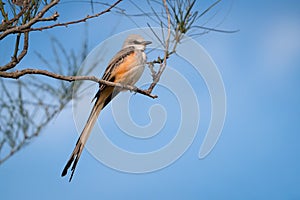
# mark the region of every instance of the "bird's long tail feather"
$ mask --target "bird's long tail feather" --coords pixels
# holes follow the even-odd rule
[[[95,103],[93,107],[89,117],[85,126],[80,136],[72,153],[69,159],[62,172],[61,176],[65,176],[66,175],[68,170],[71,166],[72,164],[71,172],[72,172],[70,177],[69,182],[71,181],[77,164],[82,152],[86,142],[94,126],[95,122],[96,122],[101,110],[102,110],[104,103],[102,99],[103,98],[98,98]]]

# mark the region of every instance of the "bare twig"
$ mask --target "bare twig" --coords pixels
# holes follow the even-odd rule
[[[23,48],[20,54],[17,56],[18,49],[19,45],[19,41],[20,37],[18,34],[16,44],[13,57],[12,57],[10,62],[3,66],[0,66],[0,73],[1,71],[5,71],[7,70],[15,67],[24,57],[27,54],[28,48],[29,33],[28,32],[24,33],[24,41]]]
[[[4,20],[0,25],[0,31],[4,31],[5,30],[9,27],[11,26],[11,24],[20,19],[21,16],[26,12],[29,7],[29,4],[25,4],[20,12],[13,18],[9,20]],[[4,8],[0,6],[2,11],[4,12]],[[0,4],[2,4],[1,2]]]
[[[0,71],[0,77],[17,79],[21,77],[22,76],[29,74],[35,74],[42,75],[62,80],[71,82],[76,81],[88,80],[107,85],[108,86],[117,87],[128,90],[148,96],[152,98],[157,98],[157,95],[153,95],[147,90],[143,90],[131,85],[125,85],[108,81],[103,80],[98,78],[94,76],[66,76],[47,71],[47,70],[36,69],[32,69],[28,68],[28,69],[19,70],[12,72],[10,72]]]
[[[46,18],[41,18],[36,21],[53,21],[57,20],[58,16],[59,18],[59,14],[60,13],[56,12],[51,16]]]
[[[22,25],[18,26],[15,26],[12,28],[7,29],[0,34],[0,40],[2,40],[4,38],[8,35],[14,33],[25,32],[29,32],[24,30],[31,28],[30,27],[41,19],[48,10],[57,4],[58,4],[59,0],[54,0],[49,3],[50,4],[45,5],[41,11],[33,18],[26,23]]]
[[[4,18],[3,21],[8,20],[8,16],[4,9],[4,2],[3,4],[2,0],[0,2],[0,10],[3,17]]]
[[[238,30],[226,30],[213,28],[202,26],[195,25],[195,26],[190,27],[193,28],[197,28],[202,29],[207,31],[211,31],[223,33],[235,33],[240,31]]]
[[[17,20],[28,10],[29,6],[29,1],[24,4],[24,8],[11,20],[5,21],[1,24],[0,29],[4,31],[0,35],[0,40],[4,38],[10,34],[19,33],[16,40],[14,53],[12,57],[10,62],[3,66],[0,66],[0,71],[5,71],[9,69],[14,68],[22,59],[26,55],[28,48],[28,36],[29,32],[34,31],[48,29],[58,26],[67,26],[71,24],[75,24],[80,23],[92,18],[98,17],[103,14],[109,12],[113,8],[119,4],[122,0],[117,1],[106,9],[94,15],[85,17],[85,18],[78,20],[68,22],[64,23],[60,23],[44,27],[35,28],[31,28],[32,25],[38,22],[45,21],[55,21],[60,15],[56,12],[50,17],[43,18],[44,14],[51,8],[57,4],[60,0],[54,0],[48,4],[34,17],[27,22],[27,24],[24,20],[24,24],[17,26],[17,25],[9,27],[13,22]],[[19,47],[20,33],[24,33],[24,43],[22,52],[17,57],[18,47]]]
[[[93,15],[89,15],[81,19],[67,22],[63,23],[59,23],[47,26],[44,26],[36,28],[29,28],[20,30],[20,32],[31,31],[29,32],[36,31],[42,31],[47,29],[51,29],[55,27],[59,27],[63,26],[67,27],[69,25],[81,23],[93,18],[99,17],[99,16],[111,11],[112,7],[113,8],[123,0],[120,0],[116,1],[116,2],[106,9],[98,13]]]
[[[155,75],[151,75],[153,76],[153,81],[147,90],[150,94],[151,93],[156,85],[159,81],[162,74],[166,67],[168,56],[169,58],[169,45],[171,33],[171,20],[169,11],[168,6],[166,0],[163,0],[163,2],[167,16],[168,27],[166,28],[168,28],[167,32],[168,30],[167,36],[165,42],[164,58],[157,73]]]
[[[23,134],[24,135],[19,138],[16,136],[14,136],[20,140],[18,141],[16,145],[13,145],[8,154],[6,154],[2,159],[0,156],[0,165],[12,156],[22,148],[32,139],[40,134],[42,128],[51,121],[56,114],[61,110],[60,107],[58,107],[50,114],[46,116],[46,117],[40,124],[36,125],[34,130],[35,130],[32,134],[28,135],[26,129],[25,131],[23,130],[22,132]],[[23,107],[24,102],[19,102],[19,107],[18,114],[22,117],[24,118],[24,111],[22,107]],[[29,120],[31,124],[32,123],[31,118],[26,115],[28,114],[25,114],[26,118],[26,120]],[[19,128],[29,128],[23,125],[25,124],[21,124]],[[14,115],[14,113],[11,113],[11,115]],[[22,98],[19,99],[22,101]],[[47,109],[44,110],[47,111]],[[24,123],[23,120],[22,123]],[[1,150],[3,146],[0,149]],[[40,106],[42,105],[37,105]],[[18,132],[20,131],[15,131]]]

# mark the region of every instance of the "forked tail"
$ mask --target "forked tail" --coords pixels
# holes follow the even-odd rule
[[[69,182],[71,181],[77,164],[82,152],[86,142],[94,126],[95,122],[96,122],[101,110],[102,110],[104,102],[99,99],[97,99],[92,110],[90,115],[84,128],[80,136],[72,153],[68,161],[63,170],[61,175],[62,177],[66,175],[68,171],[72,164],[71,172],[72,172],[70,177]]]

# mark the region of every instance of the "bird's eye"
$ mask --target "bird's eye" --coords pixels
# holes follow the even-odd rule
[[[135,44],[141,44],[139,41],[135,40],[132,42]]]

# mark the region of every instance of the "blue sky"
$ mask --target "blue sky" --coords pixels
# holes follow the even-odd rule
[[[71,107],[66,108],[53,120],[42,134],[17,154],[0,166],[0,183],[1,199],[83,199],[226,199],[300,199],[299,127],[300,96],[297,88],[300,84],[300,54],[300,5],[297,0],[277,1],[233,1],[229,14],[221,27],[225,29],[241,29],[237,34],[210,33],[196,39],[207,51],[218,67],[224,82],[227,98],[227,114],[225,124],[220,139],[211,153],[203,159],[198,159],[199,147],[203,141],[204,133],[209,116],[207,107],[209,100],[207,91],[197,95],[202,101],[203,119],[204,125],[200,125],[199,131],[193,143],[180,159],[168,167],[151,173],[141,174],[133,174],[116,171],[100,163],[86,151],[83,154],[71,183],[60,177],[61,171],[77,139],[77,135]],[[112,34],[137,27],[128,20],[118,15],[110,15],[90,22],[88,33],[90,50]],[[83,26],[74,26],[67,29],[61,28],[51,32],[32,34],[30,52],[39,51],[46,53],[50,42],[46,40],[43,46],[39,45],[39,40],[52,35],[57,36],[69,48],[77,49],[81,47],[81,39],[84,33]],[[90,9],[74,3],[68,12],[65,5],[59,7],[61,13],[65,12],[71,18]],[[111,111],[107,108],[100,116],[110,130]],[[37,60],[32,57],[23,61],[24,66],[39,66]],[[157,146],[173,136],[168,134],[159,141],[147,143],[147,148],[151,149],[151,144]],[[119,27],[112,30],[106,20],[113,16],[113,21]],[[163,104],[168,101],[168,94],[163,94],[158,101]],[[203,81],[200,80],[195,87],[204,88]],[[166,132],[173,130],[173,126],[167,125]],[[136,123],[149,123],[146,118]],[[119,130],[112,125],[113,134]],[[110,136],[114,139],[123,138],[118,136]],[[228,10],[230,3],[223,6]],[[120,6],[127,7],[124,1]],[[141,100],[146,99],[136,95]],[[148,98],[145,103],[151,103]],[[166,106],[167,110],[174,109]]]

